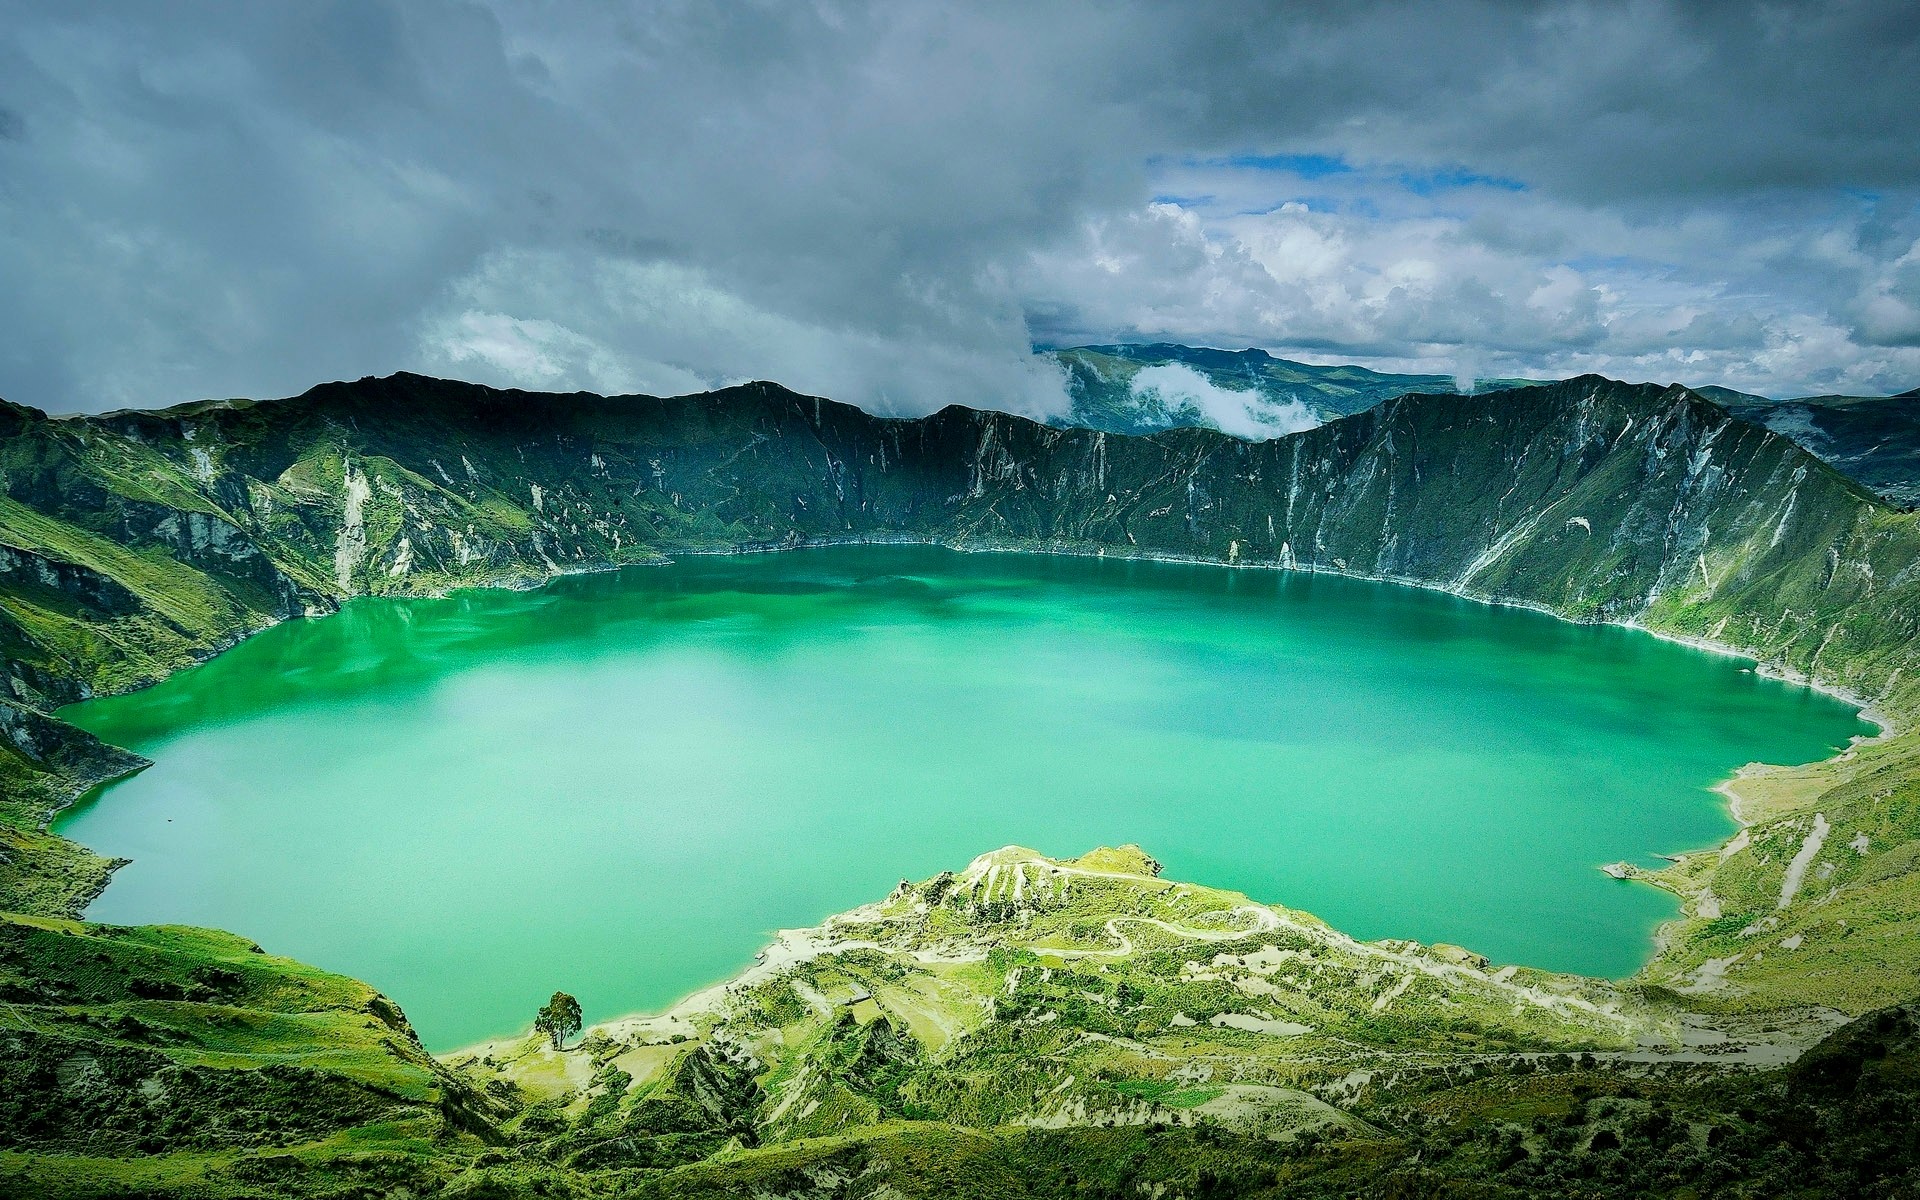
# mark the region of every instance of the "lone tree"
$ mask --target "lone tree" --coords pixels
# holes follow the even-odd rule
[[[536,1030],[546,1033],[550,1039],[553,1049],[559,1050],[566,1039],[578,1033],[582,1027],[582,1009],[576,998],[566,992],[555,992],[550,1000],[537,1014],[534,1024]]]

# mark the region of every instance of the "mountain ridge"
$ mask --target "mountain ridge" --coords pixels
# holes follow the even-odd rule
[[[1026,420],[985,409],[955,404],[927,417],[911,418],[872,416],[853,406],[787,391],[776,384],[757,382],[711,392],[663,399],[647,396],[602,397],[589,393],[536,393],[459,384],[401,372],[394,375],[319,386],[297,397],[264,401],[199,401],[162,410],[127,410],[95,417],[44,418],[37,410],[9,404],[19,414],[31,414],[54,423],[78,423],[113,428],[138,436],[167,435],[168,431],[155,424],[274,409],[325,417],[324,407],[362,400],[371,389],[384,400],[405,400],[402,390],[453,389],[496,408],[501,400],[515,403],[594,405],[676,404],[685,406],[722,403],[741,396],[775,396],[813,406],[817,412],[829,410],[878,424],[912,425],[951,420],[956,413],[1024,425]],[[1600,386],[1631,390],[1639,395],[1677,394],[1684,389],[1617,384],[1587,375],[1555,386],[1565,389]],[[1186,431],[1168,431],[1163,435],[1145,435],[1146,442],[1158,442]],[[1448,398],[1430,395],[1406,399],[1443,400]],[[1236,443],[1240,440],[1213,432],[1212,436]],[[361,414],[339,413],[353,420]]]
[[[1271,569],[1332,570],[1632,625],[1746,652],[1773,671],[1810,679],[1875,704],[1891,734],[1830,761],[1745,775],[1729,784],[1745,828],[1721,846],[1630,874],[1680,897],[1654,960],[1626,983],[1521,977],[1577,1016],[1581,1003],[1644,1014],[1628,1024],[1665,1043],[1750,1044],[1758,1030],[1827,1028],[1914,994],[1920,947],[1920,524],[1776,433],[1678,386],[1628,385],[1594,377],[1474,396],[1412,393],[1294,436],[1250,443],[1213,430],[1171,429],[1137,437],[953,406],[919,419],[877,416],[765,382],[673,399],[511,392],[406,374],[325,384],[299,396],[67,418],[0,401],[0,983],[49,1032],[18,1038],[27,1115],[57,1111],[77,1079],[117,1138],[192,1150],[216,1123],[172,1134],[138,1079],[191,1081],[213,1060],[251,1080],[289,1055],[322,1064],[315,1075],[259,1075],[247,1112],[291,1095],[300,1138],[327,1130],[314,1097],[342,1096],[345,1134],[388,1148],[371,1155],[245,1150],[210,1177],[191,1166],[176,1190],[251,1195],[322,1179],[386,1191],[461,1176],[502,1189],[571,1189],[602,1169],[643,1173],[662,1195],[718,1172],[772,1194],[849,1193],[865,1153],[892,1170],[955,1135],[1002,1148],[1005,1120],[1064,1122],[1050,1146],[1094,1155],[1100,1122],[1205,1127],[1161,1156],[1181,1164],[1225,1144],[1275,1180],[1266,1136],[1396,1146],[1520,1191],[1590,1159],[1508,1151],[1492,1078],[1580,1115],[1582,1137],[1665,1142],[1575,1093],[1624,1078],[1560,1053],[1587,1037],[1449,1009],[1472,995],[1505,995],[1515,978],[1452,948],[1360,945],[1302,915],[1269,911],[1308,932],[1241,946],[1193,979],[1177,942],[1253,935],[1195,922],[1211,893],[1160,881],[1144,854],[1101,859],[1092,875],[1119,893],[1083,910],[1024,910],[1065,900],[1069,864],[984,855],[980,867],[889,898],[899,954],[848,946],[823,959],[848,1003],[810,1017],[817,976],[738,981],[742,1036],[603,1035],[581,1054],[491,1053],[457,1067],[426,1061],[386,999],[328,983],[338,1006],[283,1014],[289,996],[314,983],[297,964],[251,964],[266,1002],[241,1014],[276,1030],[270,1041],[228,1033],[226,935],[167,935],[161,973],[103,985],[86,940],[157,937],[61,920],[80,911],[113,866],[45,830],[53,811],[102,781],[142,764],[46,714],[61,702],[147,684],[267,625],[323,613],[354,596],[535,585],[555,575],[661,561],[670,554],[902,539],[995,550],[1153,556]],[[1317,1003],[1396,1063],[1395,1041],[1458,1037],[1350,1093],[1326,1064],[1260,1047],[1328,1019],[1275,1016],[1270,968],[1305,952],[1344,981]],[[946,962],[916,921],[941,937],[1070,917],[1067,956],[1086,968],[994,959],[982,980]],[[124,1169],[60,1141],[0,1144],[0,1180],[68,1171],[45,1194],[113,1194]],[[1268,1082],[1235,1092],[1168,1072],[1193,1046],[1242,1039]],[[1006,1067],[1064,1012],[1066,1084]],[[938,1030],[961,984],[993,997],[962,1058]],[[1423,1105],[1462,1106],[1478,1115],[1466,1149],[1422,1141]],[[1655,1091],[1719,1129],[1729,1104],[1714,1089]],[[1177,988],[1198,993],[1238,1025],[1172,1019]],[[58,1064],[94,1060],[122,1083],[104,1091]],[[1353,956],[1414,969],[1387,991]],[[1146,944],[1141,972],[1110,979],[1099,967]],[[995,867],[1055,883],[995,893]],[[1419,978],[1456,978],[1465,991],[1421,998]],[[273,1123],[220,1144],[270,1148]],[[1635,1054],[1630,1031],[1604,1034],[1607,1053]],[[391,1103],[366,1090],[367,1081],[404,1080]],[[788,1049],[756,1059],[753,1038],[779,1037]]]
[[[301,396],[269,401],[199,401],[162,410],[132,410],[86,418],[53,418],[1,400],[14,439],[39,442],[49,461],[36,474],[15,461],[7,469],[7,500],[56,509],[74,490],[83,508],[90,498],[127,510],[174,503],[150,528],[111,531],[134,546],[161,542],[230,576],[252,550],[300,552],[272,565],[254,562],[254,585],[281,589],[267,611],[281,619],[366,591],[431,589],[461,580],[486,581],[475,560],[526,581],[566,566],[569,570],[647,560],[658,548],[729,545],[718,529],[658,528],[659,517],[683,524],[689,512],[645,480],[634,481],[633,495],[651,493],[648,517],[657,519],[646,550],[606,521],[628,524],[633,514],[616,506],[599,512],[592,497],[568,511],[602,520],[598,535],[583,537],[575,518],[562,529],[544,511],[548,495],[567,504],[566,487],[606,490],[613,474],[591,447],[546,479],[512,478],[518,467],[494,473],[517,491],[510,499],[485,480],[470,460],[460,482],[447,473],[444,449],[424,454],[422,435],[459,441],[459,421],[493,423],[489,438],[498,444],[506,435],[607,440],[631,449],[633,438],[659,436],[685,443],[681,450],[744,436],[753,454],[773,436],[766,429],[800,432],[817,443],[823,429],[874,461],[836,460],[830,447],[816,465],[826,470],[840,518],[836,523],[806,510],[804,491],[820,481],[803,476],[794,503],[761,497],[732,542],[744,547],[859,533],[916,533],[963,541],[1002,538],[1064,546],[1070,542],[1107,553],[1173,553],[1246,565],[1318,568],[1426,584],[1478,597],[1537,603],[1583,620],[1632,616],[1635,594],[1617,587],[1609,595],[1583,594],[1578,586],[1542,589],[1544,580],[1519,579],[1545,564],[1520,562],[1543,513],[1523,531],[1508,521],[1510,514],[1475,512],[1475,495],[1451,491],[1446,505],[1430,503],[1417,531],[1392,529],[1399,508],[1423,503],[1418,461],[1400,487],[1353,495],[1341,491],[1366,472],[1365,485],[1380,484],[1384,469],[1408,470],[1394,435],[1415,436],[1424,429],[1457,437],[1462,422],[1493,425],[1475,441],[1505,443],[1518,434],[1538,437],[1551,421],[1524,419],[1574,398],[1592,411],[1574,413],[1578,453],[1597,465],[1608,449],[1596,441],[1599,419],[1618,425],[1618,437],[1632,434],[1636,420],[1663,420],[1682,441],[1736,429],[1727,448],[1786,465],[1790,488],[1815,487],[1823,502],[1871,506],[1880,503],[1868,490],[1752,425],[1728,425],[1725,410],[1676,386],[1624,385],[1589,375],[1554,385],[1475,398],[1412,394],[1331,426],[1264,443],[1248,443],[1214,431],[1176,429],[1110,443],[1113,434],[1055,429],[991,410],[954,405],[923,418],[878,417],[825,398],[807,397],[764,381],[675,398],[491,390],[407,373],[317,386]],[[430,512],[392,514],[396,519],[385,540],[364,549],[339,539],[347,533],[351,465],[361,421],[388,429],[360,454],[398,468],[387,485],[427,506],[491,517],[495,526],[536,542],[558,532],[566,542],[560,559],[531,544],[476,551],[468,536],[435,525]],[[1102,500],[1112,446],[1145,453],[1130,487],[1166,490],[1175,475],[1195,488],[1213,488],[1179,519],[1114,494]],[[858,440],[890,437],[896,470],[904,453],[925,483],[928,473],[946,472],[937,497],[885,492],[888,450]],[[1549,473],[1530,482],[1542,502],[1624,504],[1623,495],[1553,493],[1561,481],[1579,484],[1580,468],[1567,475],[1564,452]],[[1471,558],[1433,553],[1436,531],[1478,520],[1486,529]],[[1025,455],[1064,457],[1048,469],[1080,474],[1055,480],[1059,495],[1043,496],[1033,463],[1015,462],[1010,445]],[[412,551],[439,535],[441,571],[401,564],[398,540]],[[15,554],[33,555],[54,571],[61,547],[35,547],[19,527],[7,541]],[[1639,599],[1643,609],[1669,590],[1675,564],[1665,561]],[[1257,472],[1283,466],[1290,481],[1282,514],[1277,491],[1262,491]],[[1358,537],[1361,510],[1384,505],[1380,537]],[[1302,475],[1329,495],[1342,492],[1339,512],[1302,490]],[[1256,475],[1220,475],[1219,454],[1247,462]],[[1777,637],[1728,642],[1764,659]],[[113,467],[81,461],[108,443],[120,454]],[[1511,471],[1526,457],[1493,450],[1495,471]],[[1240,508],[1222,529],[1214,491]],[[1708,458],[1678,484],[1695,484],[1712,463],[1712,441],[1703,448]],[[363,559],[382,563],[387,577],[356,576]],[[88,693],[54,686],[46,698],[66,701]],[[302,513],[303,525],[274,523],[288,506]],[[9,672],[14,699],[26,699],[20,670]],[[730,418],[761,422],[765,429],[722,428]],[[848,506],[847,485],[877,493]],[[1593,515],[1565,513],[1591,537]],[[246,487],[259,487],[265,515],[254,512]],[[112,569],[87,578],[112,590]],[[1015,518],[999,508],[1002,501],[1026,506]],[[291,501],[276,514],[270,488]],[[918,442],[903,450],[900,434],[912,431]],[[1419,534],[1425,549],[1410,546],[1402,535]],[[1683,487],[1671,497],[1677,505],[1691,502]],[[86,562],[64,562],[66,569],[91,570]],[[376,452],[395,449],[409,464]],[[52,437],[26,438],[31,426]],[[1632,537],[1622,535],[1619,548],[1631,549]]]
[[[1040,352],[1065,371],[1070,405],[1066,423],[1117,433],[1145,433],[1166,428],[1194,425],[1270,437],[1353,414],[1393,396],[1415,392],[1459,392],[1457,381],[1448,375],[1384,373],[1353,364],[1323,366],[1282,358],[1259,348],[1231,350],[1158,342],[1059,347]],[[1475,380],[1474,391],[1526,385],[1538,380]],[[1155,377],[1154,368],[1175,368],[1171,377]]]
[[[1056,347],[1037,351],[1065,371],[1070,410],[1058,423],[1124,433],[1143,433],[1179,426],[1211,427],[1246,437],[1273,437],[1354,413],[1403,393],[1467,394],[1549,382],[1529,379],[1476,379],[1466,386],[1447,374],[1388,374],[1354,364],[1323,366],[1282,358],[1257,347],[1235,350],[1156,342]],[[1882,403],[1920,397],[1920,390],[1893,397],[1807,396],[1783,401],[1714,384],[1689,389],[1752,422],[1768,425],[1897,505],[1920,507],[1920,416]]]
[[[1889,500],[1906,508],[1920,507],[1920,402],[1920,390],[1890,397],[1814,396],[1785,401],[1730,405],[1730,410],[1744,419],[1758,423],[1793,439],[1831,465]]]

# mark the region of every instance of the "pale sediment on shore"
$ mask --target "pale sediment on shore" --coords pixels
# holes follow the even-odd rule
[[[1795,685],[1809,687],[1857,708],[1861,719],[1880,726],[1876,739],[1856,738],[1855,743],[1892,737],[1894,725],[1868,702],[1841,687],[1805,677],[1800,673],[1759,663],[1748,652],[1703,638],[1653,629],[1632,620],[1582,621],[1542,604],[1479,594],[1447,583],[1369,574],[1324,564],[1234,561],[1105,547],[1046,543],[957,542],[931,538],[884,535],[841,539],[819,539],[787,544],[720,546],[670,551],[682,556],[745,554],[846,545],[926,545],[967,553],[999,553],[1083,558],[1104,557],[1188,565],[1320,574],[1442,593],[1475,603],[1531,610],[1571,624],[1616,625],[1695,649],[1755,662],[1754,673]],[[711,1010],[726,987],[750,981],[779,962],[793,963],[810,949],[789,945],[784,936],[765,952],[765,961],[742,974],[692,994],[657,1018],[620,1018],[624,1021],[682,1020]],[[1817,769],[1819,764],[1785,768],[1755,763],[1743,767],[1714,788],[1727,798],[1731,815],[1744,827],[1755,818],[1753,801],[1741,791],[1742,782],[1774,774]],[[615,571],[630,566],[668,565],[673,559],[657,553],[649,562],[576,566],[557,569],[544,577],[517,579],[504,586],[533,589],[567,575]],[[1685,899],[1689,893],[1662,880],[1648,880]],[[1655,961],[1666,943],[1656,932],[1654,952],[1646,962]],[[1826,763],[1844,759],[1853,750],[1848,748]],[[1650,873],[1635,870],[1630,877],[1646,879]]]

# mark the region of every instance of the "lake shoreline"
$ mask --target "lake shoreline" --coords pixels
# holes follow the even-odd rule
[[[1569,617],[1541,604],[1489,596],[1433,582],[1368,574],[1323,564],[1231,561],[1205,557],[1122,551],[1071,545],[988,542],[959,542],[907,536],[810,539],[792,544],[745,545],[680,548],[649,561],[560,571],[540,579],[501,584],[463,586],[420,595],[422,599],[468,591],[536,591],[570,576],[616,573],[631,567],[671,565],[679,557],[729,557],[803,549],[870,546],[922,546],[969,554],[993,554],[1157,562],[1173,565],[1242,568],[1327,576],[1370,583],[1391,584],[1480,604],[1533,611],[1572,625],[1611,625],[1653,635],[1660,640],[1754,663],[1754,672],[1792,685],[1808,687],[1854,708],[1862,720],[1881,728],[1874,741],[1893,736],[1893,726],[1867,702],[1841,688],[1767,667],[1747,652],[1705,639],[1667,633],[1630,621],[1583,620]],[[1747,764],[1712,789],[1726,797],[1732,817],[1742,828],[1748,824],[1733,786],[1753,764]],[[1661,954],[1666,926],[1684,918],[1684,912],[1655,929],[1653,951],[1640,963],[1642,971]],[[667,1011],[672,1012],[694,996],[730,983],[733,975],[695,991]],[[267,624],[208,655],[208,660],[271,626]],[[116,780],[90,787],[79,799],[97,794]],[[1847,753],[1849,749],[1816,762],[1828,762]],[[1669,887],[1663,889],[1686,900],[1686,894]],[[403,600],[403,595],[379,597]],[[630,1014],[638,1020],[647,1014]]]

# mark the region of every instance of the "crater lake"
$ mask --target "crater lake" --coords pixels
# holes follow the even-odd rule
[[[579,995],[590,1021],[664,1006],[745,966],[775,928],[806,925],[1009,843],[1067,857],[1099,845],[1140,844],[1178,877],[1308,911],[1356,937],[1455,942],[1499,961],[1615,977],[1634,972],[1675,902],[1649,886],[1607,878],[1599,865],[1708,846],[1736,828],[1713,787],[1744,763],[1821,759],[1872,728],[1840,700],[1754,674],[1750,663],[1624,629],[1584,625],[1404,587],[1325,576],[1139,561],[960,552],[919,546],[855,546],[684,561],[556,581],[536,591],[469,591],[438,599],[356,599],[335,616],[285,623],[145,691],[71,706],[60,715],[155,762],[64,814],[58,832],[130,862],[87,912],[90,920],[231,928],[278,952],[365,979],[398,1000],[436,1051],[522,1028],[556,988]]]

